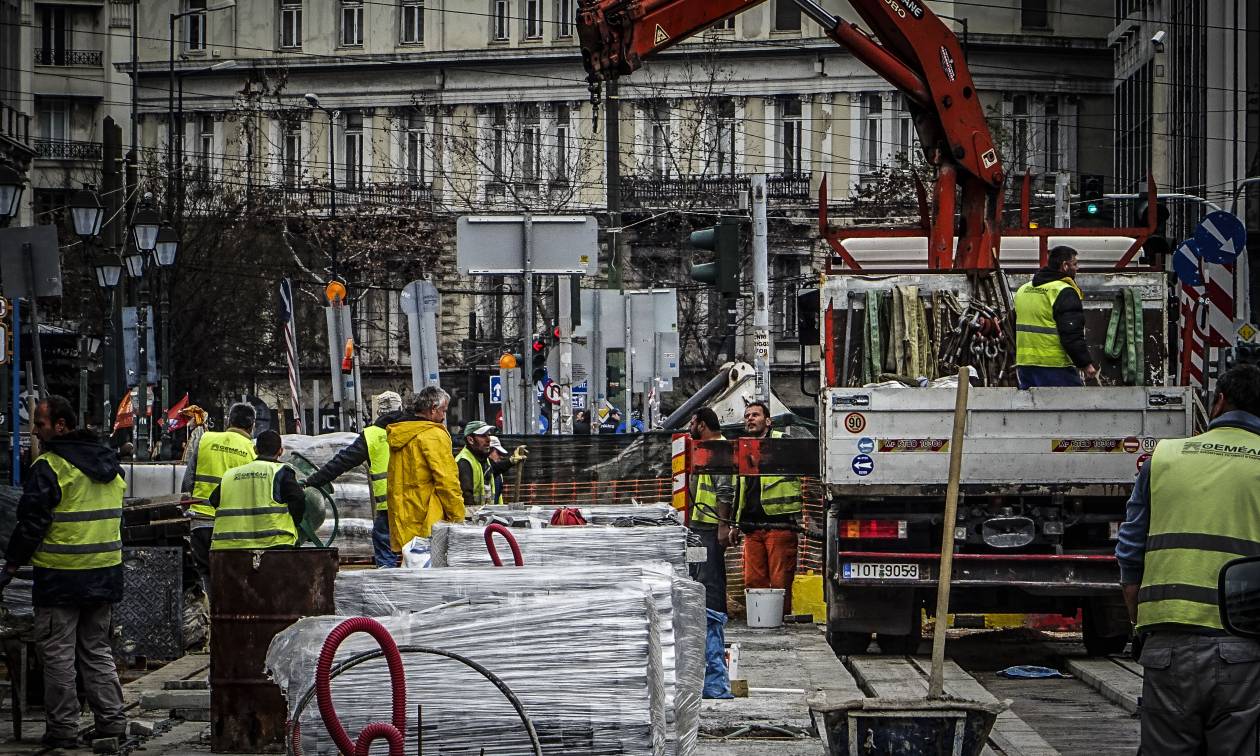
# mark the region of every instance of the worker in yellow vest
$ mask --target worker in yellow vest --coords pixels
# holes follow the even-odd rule
[[[506,448],[497,435],[491,435],[490,440],[489,462],[493,480],[493,492],[491,502],[496,505],[505,505],[505,488],[503,475],[514,467],[521,465],[528,457],[528,448],[522,444],[510,452]]]
[[[387,495],[389,458],[390,454],[387,429],[389,425],[411,419],[404,411],[401,396],[393,391],[385,391],[375,397],[377,418],[358,435],[352,443],[344,448],[305,481],[308,486],[323,487],[355,467],[366,465],[374,514],[372,539],[375,565],[379,568],[398,567],[398,555],[393,552],[390,541]]]
[[[256,454],[252,438],[256,415],[254,406],[243,402],[230,406],[227,417],[227,430],[206,432],[200,438],[188,459],[182,490],[198,500],[189,507],[190,525],[190,551],[207,597],[209,586],[209,553],[215,513],[213,508],[207,503],[210,496],[221,483],[223,475],[229,470],[255,460]]]
[[[1207,432],[1192,438],[1161,440],[1140,472],[1119,531],[1116,551],[1125,601],[1140,640],[1140,663],[1144,666],[1141,751],[1150,754],[1256,754],[1260,736],[1260,641],[1229,636],[1223,629],[1217,600],[1220,569],[1232,559],[1260,554],[1260,366],[1245,364],[1233,367],[1220,377]]]
[[[482,421],[474,420],[467,423],[463,429],[464,447],[455,457],[466,516],[472,516],[479,508],[495,502],[494,485],[494,477],[490,462],[491,441],[496,428]]]
[[[111,648],[112,606],[123,599],[124,579],[121,538],[122,503],[126,487],[116,454],[89,431],[76,429],[78,420],[69,400],[51,395],[36,406],[32,428],[45,450],[31,465],[17,510],[17,521],[5,550],[7,562],[0,574],[0,592],[12,579],[19,568],[29,562],[35,567],[32,595],[36,641],[44,670],[45,747],[78,749],[80,707],[75,674],[94,715],[95,738],[123,737],[126,727],[121,689]]]
[[[1077,251],[1069,246],[1057,246],[1049,251],[1047,265],[1017,290],[1014,300],[1016,320],[1016,363],[1019,388],[1084,385],[1081,374],[1087,379],[1094,379],[1098,372],[1085,337],[1083,296],[1074,279],[1078,270]]]
[[[257,459],[224,473],[222,484],[211,494],[208,503],[216,510],[211,550],[246,550],[296,547],[298,528],[305,514],[305,494],[293,468],[278,461],[283,452],[281,435],[273,430],[261,432],[256,440]]]
[[[740,476],[736,503],[736,520],[743,535],[744,578],[746,588],[776,588],[784,590],[784,615],[791,615],[791,596],[798,555],[798,516],[802,509],[801,485],[798,478],[778,476]],[[771,430],[772,421],[768,405],[761,401],[753,401],[745,408],[744,419],[746,436],[753,438],[783,437],[781,432]]]

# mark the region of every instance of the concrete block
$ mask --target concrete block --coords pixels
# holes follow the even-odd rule
[[[167,690],[142,693],[140,701],[141,710],[158,711],[176,709],[208,709],[210,705],[210,692],[206,690]]]
[[[175,708],[171,710],[172,718],[184,720],[186,722],[211,722],[209,706],[202,708]]]
[[[92,740],[92,750],[96,753],[114,753],[118,751],[120,747],[120,740],[116,737],[101,738]]]
[[[154,733],[155,725],[154,721],[142,720],[133,720],[128,721],[128,734],[134,736],[148,737]]]
[[[163,683],[163,690],[209,690],[208,680],[204,679],[189,679],[187,680],[170,680]]]

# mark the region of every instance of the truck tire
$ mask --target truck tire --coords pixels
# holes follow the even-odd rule
[[[866,654],[871,642],[871,633],[828,631],[826,635],[827,641],[837,656],[846,656]]]

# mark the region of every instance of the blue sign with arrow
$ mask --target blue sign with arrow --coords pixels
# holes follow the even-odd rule
[[[1193,237],[1196,246],[1205,261],[1218,264],[1233,264],[1246,245],[1246,227],[1238,217],[1226,211],[1213,211],[1195,229]]]
[[[872,473],[874,468],[874,461],[869,455],[863,454],[859,454],[852,459],[851,467],[854,473],[860,477],[864,477]]]

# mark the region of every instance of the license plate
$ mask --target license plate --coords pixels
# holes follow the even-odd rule
[[[877,580],[895,580],[899,579],[912,580],[919,580],[919,565],[911,563],[843,563],[842,579]]]

